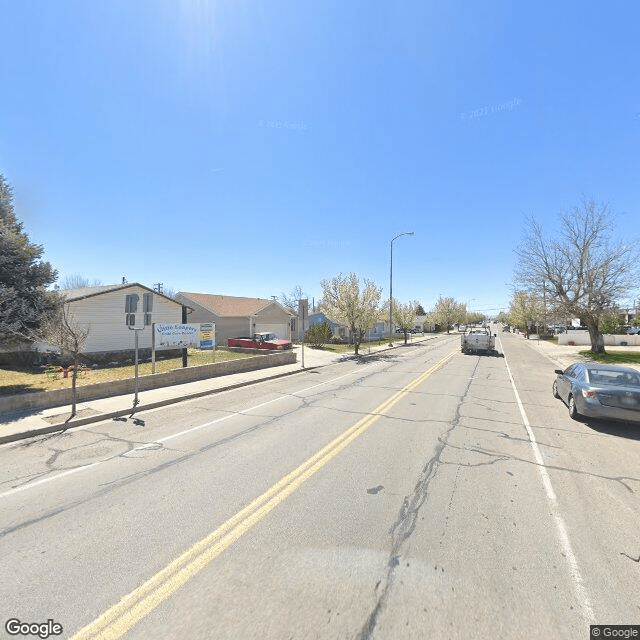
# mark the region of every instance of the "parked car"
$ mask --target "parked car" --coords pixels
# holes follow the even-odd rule
[[[264,332],[260,332],[251,337],[228,338],[228,347],[238,347],[258,349],[266,349],[283,350],[292,348],[292,344],[289,340],[278,339],[276,333]]]
[[[553,384],[552,391],[554,397],[561,399],[568,406],[569,414],[572,419],[578,419],[582,416],[606,419],[640,422],[640,374],[637,370],[625,367],[595,363],[574,363],[563,371],[559,369],[555,370],[557,376]]]
[[[459,332],[464,333],[466,330],[466,325],[459,325],[458,330]]]
[[[640,335],[640,326],[632,326],[634,327],[630,327],[626,332],[627,335]]]
[[[502,332],[509,332],[511,331],[511,327],[508,325],[504,325],[502,330],[504,331]]]

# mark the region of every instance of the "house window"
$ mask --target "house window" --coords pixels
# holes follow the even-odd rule
[[[291,331],[294,332],[296,331],[296,320],[297,319],[293,318],[291,320]]]

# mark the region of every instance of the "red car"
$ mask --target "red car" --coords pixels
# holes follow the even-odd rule
[[[253,338],[246,337],[228,338],[228,347],[238,347],[258,349],[268,349],[283,350],[292,348],[292,343],[287,340],[277,338],[276,334],[267,332],[255,333]]]

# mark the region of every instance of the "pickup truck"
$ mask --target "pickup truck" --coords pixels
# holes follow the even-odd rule
[[[276,334],[267,332],[261,332],[253,335],[253,337],[247,337],[229,338],[227,342],[229,347],[239,347],[257,349],[262,349],[283,350],[292,348],[292,344],[290,341],[277,338]]]
[[[498,353],[495,349],[495,340],[496,334],[492,334],[490,328],[479,328],[475,327],[467,329],[461,337],[461,349],[462,353],[482,353],[494,355]]]

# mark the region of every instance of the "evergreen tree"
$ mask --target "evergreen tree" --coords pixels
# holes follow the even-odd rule
[[[40,260],[44,247],[32,243],[14,213],[12,189],[0,173],[0,345],[5,346],[37,338],[41,326],[60,306],[59,297],[52,292],[46,291],[46,287],[56,281],[57,273],[48,262]]]

